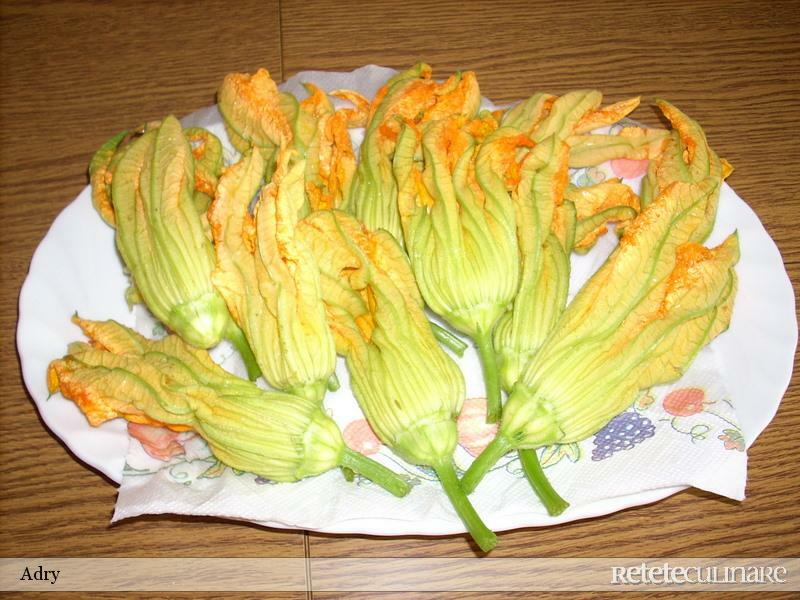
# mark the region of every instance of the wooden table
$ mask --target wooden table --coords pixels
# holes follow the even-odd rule
[[[85,186],[88,159],[109,134],[129,125],[171,113],[179,116],[213,103],[214,92],[225,73],[267,67],[278,81],[306,68],[348,70],[369,62],[399,68],[424,58],[442,75],[459,68],[476,69],[483,93],[496,101],[512,101],[541,88],[558,93],[577,87],[597,87],[612,101],[634,94],[667,97],[703,124],[713,146],[737,168],[728,183],[753,207],[780,248],[796,291],[800,282],[797,175],[800,170],[797,130],[800,108],[800,20],[795,3],[738,1],[561,3],[440,2],[351,2],[285,0],[262,2],[4,2],[0,9],[0,143],[2,183],[2,250],[0,264],[0,329],[3,345],[0,397],[0,556],[280,556],[471,556],[474,550],[465,537],[383,539],[270,530],[207,518],[147,517],[108,526],[116,491],[111,482],[78,462],[44,426],[22,384],[14,343],[19,291],[33,252],[55,217]],[[800,555],[800,494],[796,474],[800,458],[800,387],[796,373],[774,420],[750,451],[748,499],[740,504],[690,490],[657,503],[592,520],[538,530],[526,529],[502,534],[494,556],[691,556],[787,557]],[[644,107],[636,115],[655,124],[655,113]]]

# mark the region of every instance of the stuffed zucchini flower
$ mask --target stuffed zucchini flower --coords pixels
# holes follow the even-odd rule
[[[455,116],[470,118],[476,116],[480,103],[480,93],[474,72],[469,71],[455,74],[440,84],[432,79],[432,70],[427,64],[420,63],[394,76],[377,92],[373,100],[348,205],[346,209],[360,219],[371,230],[384,229],[392,234],[402,245],[403,237],[397,205],[397,188],[392,171],[392,162],[397,139],[404,123],[420,124],[429,121]]]
[[[488,421],[495,422],[499,417],[501,408],[500,387],[492,341],[492,334],[497,320],[505,311],[517,292],[520,272],[514,208],[508,189],[519,176],[518,150],[524,152],[533,142],[511,126],[497,129],[478,143],[460,117],[427,122],[420,128],[405,126],[400,134],[394,159],[394,170],[399,189],[398,201],[406,248],[418,285],[426,304],[452,326],[474,339],[480,356],[486,382]]]
[[[320,286],[318,266],[314,255],[306,243],[296,235],[297,222],[309,212],[305,194],[304,161],[296,161],[290,166],[291,151],[282,151],[272,181],[261,189],[266,166],[262,153],[249,149],[239,162],[227,169],[221,178],[216,197],[209,212],[217,259],[213,280],[235,320],[249,341],[264,377],[273,387],[319,401],[324,397],[326,385],[335,368],[335,346],[327,324]],[[250,201],[258,193],[258,199],[251,214]]]
[[[206,352],[189,346],[175,335],[152,341],[113,321],[97,322],[74,318],[91,341],[71,343],[67,355],[52,362],[48,370],[48,384],[51,392],[59,391],[77,404],[93,426],[120,416],[131,422],[164,426],[177,431],[193,430],[205,440],[216,457],[228,466],[280,482],[290,482],[320,474],[336,467],[346,467],[367,477],[397,496],[404,496],[411,489],[402,478],[370,459],[347,448],[336,423],[322,411],[318,402],[282,393],[264,391],[254,384],[231,375],[215,363]]]
[[[371,232],[350,215],[339,211],[312,212],[297,228],[317,257],[322,273],[322,288],[330,325],[336,340],[337,351],[345,357],[354,394],[375,434],[399,456],[410,463],[430,466],[435,470],[454,508],[479,546],[487,552],[496,544],[496,537],[482,522],[460,487],[453,464],[452,456],[457,444],[456,420],[464,400],[464,379],[457,366],[438,345],[430,330],[407,258],[394,238],[386,231]]]
[[[115,214],[117,247],[129,272],[137,294],[156,318],[189,343],[200,348],[213,347],[224,337],[229,338],[241,352],[252,378],[258,376],[258,369],[242,333],[232,320],[222,298],[212,285],[211,274],[214,267],[214,251],[194,202],[195,162],[191,147],[175,117],[167,117],[157,128],[147,131],[127,147],[114,172],[111,197]]]
[[[562,208],[564,192],[568,180],[567,169],[568,146],[551,135],[526,156],[521,168],[520,181],[513,194],[520,254],[520,284],[509,310],[504,311],[495,330],[493,344],[498,358],[501,387],[508,392],[515,385],[522,370],[536,352],[561,314],[566,302],[569,283],[569,254],[571,250],[575,218],[559,217],[560,212],[575,211],[570,204]],[[558,228],[563,230],[563,240],[555,233]]]

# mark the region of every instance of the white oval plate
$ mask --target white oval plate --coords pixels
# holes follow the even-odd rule
[[[77,458],[120,483],[129,441],[123,420],[110,421],[94,429],[75,405],[58,394],[49,397],[45,376],[48,362],[63,355],[68,343],[82,336],[69,319],[76,311],[87,319],[113,319],[134,327],[134,318],[123,298],[128,283],[114,245],[114,231],[100,220],[92,206],[88,186],[56,219],[35,253],[20,296],[17,341],[24,381],[45,423],[69,448]],[[717,223],[708,245],[716,244],[735,228],[739,232],[742,254],[736,270],[741,281],[730,330],[712,343],[720,357],[727,387],[730,391],[748,448],[773,417],[790,380],[797,337],[794,293],[778,250],[753,211],[727,185],[723,186]],[[574,507],[556,519],[535,513],[492,514],[489,520],[496,530],[552,524],[596,516],[656,501],[686,488],[673,486],[614,497]],[[309,527],[319,531],[384,535],[421,534],[436,535],[463,532],[459,521],[375,519],[351,515],[350,519]],[[339,87],[358,87],[359,71],[341,74],[324,73],[327,82],[340,80]],[[315,72],[297,75],[284,85],[295,90],[300,79],[314,81]],[[289,527],[285,522],[262,521],[274,527]]]

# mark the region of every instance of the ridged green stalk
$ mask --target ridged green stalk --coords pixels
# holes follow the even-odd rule
[[[454,352],[457,356],[462,357],[468,345],[456,335],[445,328],[432,321],[430,323],[432,332],[437,341],[444,346]]]

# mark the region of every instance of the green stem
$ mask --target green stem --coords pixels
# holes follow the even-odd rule
[[[483,552],[488,552],[496,546],[497,542],[496,535],[484,524],[467,497],[459,482],[452,462],[444,462],[439,465],[432,465],[437,474],[444,489],[451,503],[472,537]]]
[[[340,389],[341,384],[335,372],[331,374],[331,375],[327,382],[327,387],[328,391],[334,392]]]
[[[455,353],[457,356],[462,357],[467,347],[467,343],[462,340],[457,336],[448,330],[430,320],[432,332],[437,341]]]
[[[345,447],[340,464],[341,468],[346,468],[358,473],[382,487],[397,497],[403,497],[410,491],[411,487],[403,478],[389,469],[369,458],[348,448]]]
[[[518,453],[523,469],[528,480],[533,489],[547,510],[550,516],[556,516],[562,513],[569,505],[554,489],[547,478],[541,466],[535,449],[520,449]]]
[[[498,435],[473,462],[464,475],[461,480],[461,486],[467,494],[471,493],[480,482],[485,475],[498,460],[512,449],[510,442],[504,436]]]
[[[255,357],[242,330],[230,319],[225,331],[225,337],[235,346],[244,362],[247,371],[248,377],[251,381],[254,381],[262,374]]]
[[[328,388],[328,380],[324,380],[282,390],[321,404]]]
[[[347,467],[340,467],[340,469],[344,478],[347,482],[352,482],[354,479],[355,474],[354,474],[353,470]]]
[[[478,334],[474,338],[481,364],[485,383],[487,402],[487,410],[486,423],[495,423],[500,419],[502,410],[501,397],[501,391],[499,371],[496,354],[493,347],[491,335],[486,335]]]

